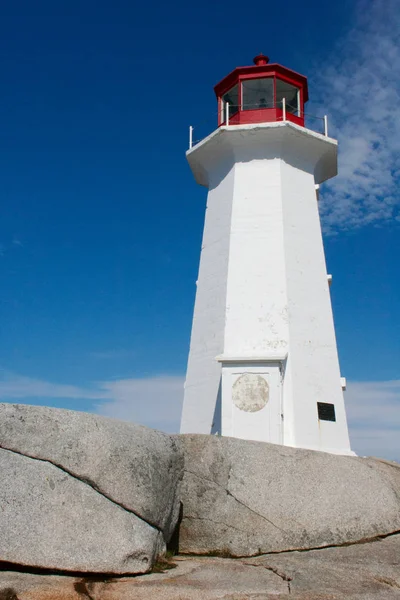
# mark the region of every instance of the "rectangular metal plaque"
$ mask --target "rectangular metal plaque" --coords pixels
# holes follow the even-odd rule
[[[318,409],[318,416],[319,420],[332,421],[336,421],[335,410],[334,404],[328,403],[319,402],[317,403]]]

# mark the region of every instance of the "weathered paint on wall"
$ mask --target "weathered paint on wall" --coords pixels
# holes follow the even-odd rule
[[[233,169],[231,169],[217,187],[211,188],[208,195],[195,304],[182,417],[182,431],[208,434],[211,430],[221,376],[221,368],[215,357],[223,351],[225,328],[226,298],[230,234],[230,223],[234,178]]]
[[[282,401],[280,372],[279,365],[275,362],[256,361],[232,362],[222,362],[222,420],[221,435],[260,441],[268,441],[279,444],[283,442],[282,427]],[[240,385],[244,380],[246,385]]]
[[[258,374],[246,372],[246,373],[239,375],[232,386],[232,400],[234,405],[240,410],[251,413],[260,411],[264,408],[269,400],[269,385],[266,378]]]
[[[197,181],[209,188],[181,427],[182,432],[210,433],[218,418],[215,404],[221,392],[221,433],[230,435],[346,454],[350,450],[329,291],[315,189],[315,185],[336,174],[336,141],[287,123],[222,127],[187,154]],[[243,411],[235,402],[238,373],[243,377],[249,374],[264,378],[269,391],[269,400],[259,412]],[[337,422],[318,421],[317,401],[335,404]]]

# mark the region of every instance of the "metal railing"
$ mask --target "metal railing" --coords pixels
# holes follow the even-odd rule
[[[246,110],[257,109],[261,110],[267,108],[277,108],[282,110],[282,116],[277,118],[276,121],[283,122],[293,122],[288,117],[288,113],[300,118],[304,119],[305,127],[316,131],[315,127],[309,127],[308,120],[316,120],[321,123],[323,131],[317,131],[325,136],[328,137],[328,118],[326,114],[322,117],[303,112],[302,114],[297,108],[287,103],[285,97],[279,104],[265,105],[266,106],[244,104],[244,107],[230,104],[229,101],[225,103],[220,115],[224,120],[224,126],[229,127],[231,118],[240,110]],[[203,135],[196,139],[194,136],[195,134],[195,129],[193,126],[189,126],[189,149],[191,149],[203,139],[208,136]]]

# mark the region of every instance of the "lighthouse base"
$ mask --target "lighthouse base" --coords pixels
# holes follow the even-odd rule
[[[265,358],[260,357],[248,358],[221,357],[216,358],[221,364],[221,399],[220,406],[221,412],[220,419],[215,419],[213,423],[220,421],[220,434],[226,436],[282,444],[283,440],[282,376],[285,357]]]
[[[287,355],[280,355],[276,354],[268,357],[244,357],[222,356],[215,357],[221,367],[221,383],[217,399],[212,426],[211,434],[227,437],[286,445],[294,448],[299,447],[294,443],[285,443],[284,426],[283,386]],[[318,420],[318,426],[320,437],[317,445],[302,445],[301,448],[311,450],[346,456],[357,456],[350,448],[324,447],[323,441],[327,433],[326,428],[335,428],[336,422],[328,423]]]

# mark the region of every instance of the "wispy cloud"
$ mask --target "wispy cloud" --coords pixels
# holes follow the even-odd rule
[[[168,432],[177,432],[179,428],[180,417],[183,394],[184,377],[164,375],[146,378],[129,378],[112,381],[99,381],[87,386],[77,386],[57,383],[26,377],[0,370],[0,401],[28,401],[32,399],[40,399],[40,403],[44,405],[55,399],[61,399],[64,407],[68,408],[68,400],[84,399],[92,401],[93,411],[103,415],[124,420],[131,421]]]
[[[91,411],[106,416],[134,422],[171,433],[178,432],[183,396],[184,377],[165,375],[146,378],[129,378],[112,381],[100,381],[87,386],[78,386],[53,383],[0,371],[0,401],[29,401],[33,398],[40,399],[40,403],[45,405],[55,398],[62,399],[64,408],[68,408],[68,399],[86,399],[91,401]],[[400,461],[400,380],[376,382],[349,382],[345,398],[353,450],[360,455],[371,455]]]
[[[380,3],[369,0],[359,0],[356,22],[344,39],[340,40],[327,64],[321,64],[313,85],[321,111],[328,112],[331,125],[330,134],[339,139],[339,175],[322,189],[320,208],[325,231],[333,234],[339,229],[357,228],[369,224],[381,224],[394,219],[399,220],[400,195],[398,191],[400,168],[399,154],[400,148],[400,13],[398,0],[386,0]]]
[[[89,399],[96,400],[109,398],[109,395],[100,386],[90,387],[82,387],[71,385],[55,383],[33,378],[21,376],[7,371],[0,371],[0,399],[11,400],[16,399],[37,398],[84,399]]]
[[[353,449],[357,454],[377,456],[400,461],[400,379],[391,381],[369,382],[349,382],[345,398],[351,438]]]
[[[23,248],[24,246],[20,239],[16,237],[14,237],[11,242],[7,243],[0,243],[0,257],[4,256],[11,251],[16,249],[17,248]]]
[[[126,379],[102,383],[102,387],[108,392],[110,400],[96,405],[97,412],[103,415],[135,422],[168,432],[178,432],[182,405],[184,377],[176,376],[161,376],[145,379]]]

